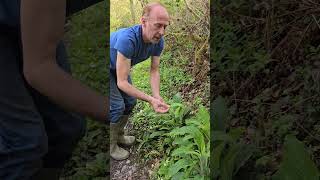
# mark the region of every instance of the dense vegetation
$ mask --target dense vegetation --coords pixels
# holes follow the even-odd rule
[[[163,0],[162,2],[168,9],[171,19],[171,25],[166,29],[165,40],[165,48],[161,57],[161,65],[160,69],[161,79],[161,95],[171,106],[170,112],[166,114],[161,115],[154,112],[148,103],[140,101],[137,105],[131,118],[133,125],[131,132],[138,138],[138,144],[133,148],[133,152],[139,155],[133,161],[143,164],[152,164],[151,173],[148,178],[159,179],[184,179],[188,178],[201,179],[209,179],[209,163],[210,143],[209,139],[210,135],[209,112],[208,113],[209,87],[208,71],[209,69],[209,58],[208,54],[209,50],[209,2],[205,1],[175,1]],[[111,32],[120,28],[138,24],[141,16],[141,7],[145,5],[148,1],[123,1],[111,0]],[[150,59],[133,68],[132,74],[133,84],[141,90],[151,95],[149,80]],[[143,177],[136,176],[132,179],[138,179]]]
[[[218,179],[319,179],[320,157],[320,83],[320,15],[320,2],[306,0],[300,1],[291,0],[269,1],[246,1],[242,0],[236,1],[215,1],[211,7],[213,12],[211,20],[212,27],[211,50],[211,74],[212,84],[211,95],[212,109],[211,113],[213,117],[211,125],[213,146],[211,152],[212,160],[211,164],[213,176]]]

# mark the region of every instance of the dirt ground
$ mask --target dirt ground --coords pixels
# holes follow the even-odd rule
[[[138,143],[136,142],[133,146],[129,147],[122,147],[131,153],[128,159],[121,161],[113,160],[111,157],[111,161],[110,174],[111,180],[147,180],[151,179],[151,176],[153,172],[152,170],[158,163],[159,165],[159,160],[157,159],[151,160],[153,161],[144,162],[143,159],[140,159],[141,156],[139,155],[137,151]],[[132,124],[128,124],[126,128],[127,133],[128,132],[132,132]],[[133,133],[129,133],[127,134],[131,134]]]

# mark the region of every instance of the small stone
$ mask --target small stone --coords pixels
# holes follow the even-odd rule
[[[126,164],[129,164],[130,162],[130,160],[128,160],[127,159]]]
[[[127,168],[127,167],[128,166],[124,165],[121,170],[121,172],[125,172]]]
[[[153,172],[150,170],[148,170],[149,175],[152,175]]]
[[[133,166],[132,169],[133,173],[134,172],[137,170],[136,166]]]
[[[118,169],[114,175],[116,176],[121,173],[120,172]]]

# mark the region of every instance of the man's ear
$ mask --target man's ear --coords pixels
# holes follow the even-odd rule
[[[145,17],[141,17],[140,19],[140,23],[143,25],[145,25],[146,21],[146,18]]]

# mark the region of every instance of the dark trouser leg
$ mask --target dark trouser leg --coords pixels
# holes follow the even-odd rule
[[[83,118],[71,113],[66,112],[49,101],[27,85],[22,74],[22,69],[21,50],[18,42],[18,38],[6,34],[0,33],[0,125],[0,180],[25,179],[29,179],[39,171],[43,167],[46,171],[50,168],[57,169],[61,169],[70,156],[74,147],[85,131],[85,122]],[[64,47],[60,44],[58,51],[58,64],[68,71],[68,67],[64,50]],[[45,174],[44,179],[51,174]]]
[[[11,35],[4,31],[3,27],[1,27],[0,38],[0,179],[3,180],[28,179],[42,166],[42,157],[47,153],[47,137],[44,124],[41,116],[38,112],[32,98],[25,85],[25,82],[22,74],[21,55],[18,38],[11,34]]]
[[[117,87],[117,83],[116,73],[112,70],[110,70],[110,96],[109,94],[110,100],[110,119],[112,123],[115,123],[119,121],[121,116],[124,115],[129,115],[134,107],[136,103],[136,98],[133,97],[128,95],[122,91]],[[132,84],[130,76],[128,77],[128,81],[131,85]]]

